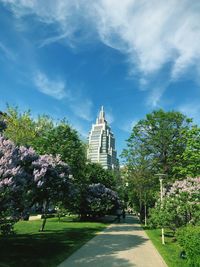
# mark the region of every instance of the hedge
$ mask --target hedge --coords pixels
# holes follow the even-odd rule
[[[177,236],[177,240],[180,245],[183,249],[186,254],[187,259],[189,264],[189,266],[196,267],[200,267],[200,226],[186,226],[188,227],[183,227],[178,230],[176,236]]]

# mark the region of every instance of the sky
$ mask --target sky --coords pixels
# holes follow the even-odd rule
[[[108,0],[0,0],[0,110],[5,110],[7,105],[18,106],[21,111],[30,109],[35,118],[39,114],[48,114],[55,120],[65,118],[80,134],[85,141],[92,124],[95,120],[101,106],[105,108],[106,118],[109,123],[116,138],[116,144],[119,155],[126,144],[126,140],[130,135],[132,127],[148,113],[161,108],[165,110],[177,110],[194,119],[195,123],[200,124],[200,1],[196,0],[139,0],[126,0],[120,1]]]

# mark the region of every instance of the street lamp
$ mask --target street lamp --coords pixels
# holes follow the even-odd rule
[[[155,175],[159,177],[160,185],[160,194],[161,208],[163,207],[163,180],[166,175],[167,174],[158,173],[160,174],[157,174]],[[165,244],[164,233],[164,228],[161,229],[162,235],[162,242],[163,246]]]

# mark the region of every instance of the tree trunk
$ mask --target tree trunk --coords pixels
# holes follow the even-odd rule
[[[48,205],[47,201],[44,201],[44,206],[43,204],[44,210],[43,219],[41,227],[39,231],[43,232],[46,224],[47,216],[47,211]]]
[[[140,222],[142,222],[142,199],[141,190],[140,193],[139,201],[140,209]]]
[[[145,208],[144,206],[145,212],[145,226],[147,226],[147,206],[145,201]]]

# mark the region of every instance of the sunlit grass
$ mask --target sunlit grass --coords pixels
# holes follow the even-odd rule
[[[161,240],[161,230],[159,229],[145,229],[146,232],[149,237],[169,267],[187,267],[189,266],[185,260],[181,258],[180,257],[180,253],[182,250],[175,238],[170,230],[166,231],[165,229],[165,245],[162,245]]]

